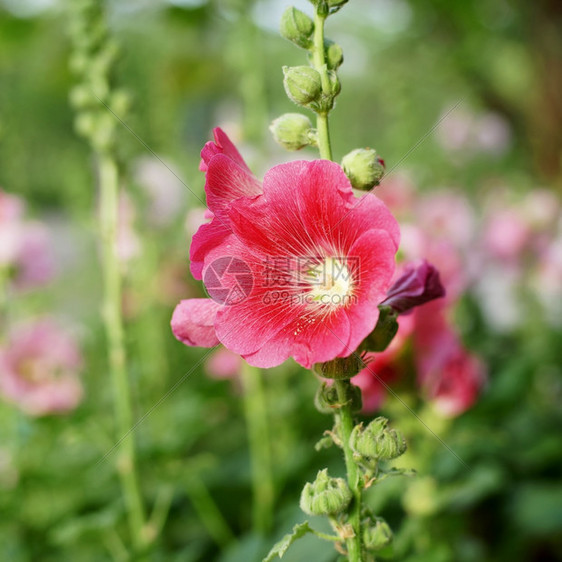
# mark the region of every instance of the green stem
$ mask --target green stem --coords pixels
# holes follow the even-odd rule
[[[338,410],[339,424],[341,435],[342,445],[344,452],[348,484],[353,494],[354,499],[352,503],[349,515],[349,523],[352,527],[354,535],[346,540],[349,562],[362,562],[362,550],[361,546],[362,542],[361,531],[361,498],[360,475],[358,467],[353,457],[353,453],[349,443],[352,430],[354,425],[351,408],[351,384],[349,380],[335,380],[335,385],[341,406]]]
[[[117,434],[120,439],[117,465],[126,506],[131,537],[135,547],[139,549],[145,546],[144,533],[144,525],[145,517],[137,475],[135,447],[132,433],[133,421],[130,389],[127,371],[123,324],[121,311],[122,301],[120,267],[117,252],[118,196],[118,175],[117,166],[113,158],[108,153],[99,153],[98,157],[100,194],[100,224],[103,247],[103,269],[104,291],[103,313],[109,356],[109,367],[113,390]]]
[[[253,509],[252,516],[254,529],[263,534],[267,534],[271,529],[273,521],[274,487],[272,474],[269,429],[267,414],[267,407],[263,385],[262,372],[258,369],[250,366],[244,362],[241,371],[242,382],[244,389],[244,402],[246,421],[247,425],[252,473],[253,499]]]
[[[209,534],[220,548],[224,548],[230,543],[236,540],[234,534],[227,523],[205,484],[197,474],[191,474],[189,478],[189,483],[186,490],[189,497],[201,521],[206,528]]]
[[[315,26],[313,42],[313,63],[315,68],[319,73],[321,77],[323,93],[327,96],[331,95],[331,89],[325,57],[324,44],[324,27],[326,16],[315,13]],[[332,154],[328,120],[328,111],[317,113],[318,146],[321,158],[329,160],[332,160]]]

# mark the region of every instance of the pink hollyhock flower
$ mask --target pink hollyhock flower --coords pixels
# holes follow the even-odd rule
[[[25,412],[34,416],[67,412],[75,408],[82,398],[82,388],[77,375],[82,363],[80,353],[73,339],[66,333],[62,331],[50,320],[42,320],[34,323],[21,326],[10,335],[7,345],[0,349],[0,394],[7,400],[16,404]]]
[[[410,313],[414,307],[419,306],[435,299],[445,296],[445,290],[440,280],[439,273],[436,268],[425,260],[420,262],[406,265],[403,272],[393,284],[389,290],[386,299],[380,304],[388,306],[398,314]]]
[[[338,164],[326,161],[298,161],[273,167],[265,176],[262,189],[224,133],[215,130],[216,143],[207,144],[202,153],[202,167],[207,173],[206,189],[208,206],[214,214],[211,222],[202,226],[194,237],[191,250],[193,274],[203,278],[213,300],[198,299],[182,301],[175,310],[172,320],[172,328],[177,338],[189,345],[215,345],[220,342],[255,366],[273,367],[292,357],[308,369],[315,363],[350,355],[374,328],[379,314],[378,305],[384,298],[392,278],[399,237],[398,225],[384,204],[370,193],[356,200],[349,181]]]

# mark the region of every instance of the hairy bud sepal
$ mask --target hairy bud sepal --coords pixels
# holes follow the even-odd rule
[[[362,423],[353,428],[350,438],[350,446],[360,462],[365,465],[371,468],[375,467],[379,461],[385,461],[394,459],[403,454],[406,450],[406,443],[402,433],[394,429],[387,428],[388,420],[383,417],[379,417],[373,420],[365,428]]]
[[[333,516],[345,511],[351,502],[352,497],[352,493],[346,481],[341,478],[333,478],[328,475],[327,468],[318,472],[316,479],[313,483],[307,483],[302,492],[300,500],[300,507],[302,511],[309,515],[324,515]]]
[[[371,518],[363,521],[363,542],[367,550],[372,551],[377,551],[381,550],[390,544],[393,538],[393,534],[389,526],[384,519],[377,517],[373,519]]]
[[[335,414],[340,407],[349,403],[353,412],[359,412],[362,408],[362,402],[361,389],[354,385],[349,385],[348,394],[346,401],[346,404],[342,404],[338,396],[336,387],[332,384],[322,383],[315,396],[314,403],[317,410],[321,413],[328,414]]]
[[[302,106],[307,107],[320,100],[322,92],[322,87],[320,74],[314,69],[308,66],[297,66],[295,67],[283,67],[285,91],[290,99],[295,103]]]
[[[314,31],[314,22],[306,14],[294,7],[288,7],[281,17],[280,32],[283,37],[298,46],[304,49],[308,49],[312,46],[312,42],[311,38]]]
[[[384,161],[379,158],[375,150],[368,148],[365,149],[361,148],[352,151],[343,157],[342,162],[342,167],[349,179],[353,187],[360,190],[369,190],[379,184],[384,174]]]
[[[379,306],[380,314],[375,328],[363,342],[361,348],[367,351],[376,352],[381,352],[387,349],[387,348],[397,334],[399,326],[396,315],[390,307],[384,306]]]
[[[314,373],[328,379],[338,379],[343,380],[350,379],[359,373],[366,365],[357,353],[354,353],[348,357],[338,358],[327,362],[314,364],[312,369]]]

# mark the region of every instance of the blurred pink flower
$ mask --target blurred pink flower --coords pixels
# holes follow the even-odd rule
[[[45,284],[53,277],[55,269],[50,235],[46,227],[37,221],[32,221],[24,219],[25,203],[18,197],[0,191],[0,267],[10,270],[14,286],[19,289],[28,289]]]
[[[43,319],[16,328],[10,335],[7,343],[0,350],[0,394],[7,400],[18,405],[27,414],[35,416],[67,412],[75,408],[82,399],[82,387],[77,375],[82,363],[81,354],[75,342],[68,333],[64,332],[51,319]]]
[[[479,150],[486,153],[490,153],[498,156],[504,154],[509,148],[511,144],[512,135],[510,126],[507,120],[498,113],[488,112],[478,118],[474,124],[472,134],[474,143]]]
[[[136,216],[136,211],[133,200],[127,192],[121,191],[119,196],[118,213],[117,240],[117,250],[118,256],[122,264],[126,264],[130,261],[140,256],[142,249],[140,240],[134,227]]]
[[[474,213],[468,201],[463,195],[449,191],[442,191],[429,194],[418,200],[416,207],[415,222],[428,237],[443,238],[448,240],[458,247],[466,247],[472,240],[475,233],[475,220]]]
[[[239,374],[242,362],[241,357],[225,348],[220,348],[211,354],[205,365],[205,370],[208,375],[214,378],[221,379],[230,379],[235,377]]]
[[[494,257],[507,260],[515,260],[520,256],[529,240],[530,235],[530,231],[526,222],[519,212],[512,208],[495,211],[491,216],[485,228],[483,240],[485,251]]]
[[[157,226],[166,226],[172,222],[184,205],[186,190],[178,175],[171,171],[172,167],[170,164],[164,164],[158,159],[151,157],[143,157],[136,162],[135,171],[136,180],[146,193],[148,200],[148,218],[151,223]]]
[[[485,380],[485,373],[483,365],[477,357],[469,353],[462,345],[447,316],[448,311],[446,303],[442,300],[437,300],[416,309],[414,313],[415,322],[414,329],[414,338],[415,358],[418,375],[418,382],[426,395],[443,415],[449,417],[459,415],[473,405]]]

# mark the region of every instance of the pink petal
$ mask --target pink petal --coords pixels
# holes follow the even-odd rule
[[[215,317],[220,306],[210,299],[188,299],[180,302],[175,309],[171,321],[172,330],[176,338],[187,346],[208,347],[212,347],[219,344],[215,331],[214,324]]]
[[[207,143],[202,150],[201,155],[202,159],[199,168],[202,171],[207,171],[210,160],[217,154],[224,154],[250,173],[251,172],[239,152],[224,131],[220,128],[216,128],[213,130],[215,141],[211,141]]]

